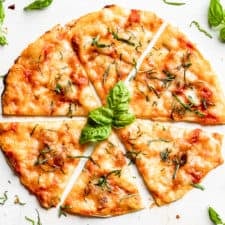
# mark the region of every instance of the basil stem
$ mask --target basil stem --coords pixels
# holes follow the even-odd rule
[[[181,2],[172,2],[165,0],[163,0],[163,2],[169,5],[179,6],[184,5],[187,3]]]

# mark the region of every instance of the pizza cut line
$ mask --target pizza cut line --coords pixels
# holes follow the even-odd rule
[[[139,192],[131,177],[125,156],[136,165],[157,205],[164,205],[179,199],[205,177],[207,173],[224,162],[221,153],[222,135],[215,133],[209,134],[200,129],[186,129],[160,123],[151,123],[150,120],[179,122],[183,121],[214,125],[225,123],[225,108],[224,97],[216,75],[209,64],[203,57],[194,44],[189,41],[185,35],[171,25],[167,25],[153,47],[149,51],[142,63],[140,58],[153,41],[162,27],[163,20],[151,12],[122,8],[111,4],[99,11],[88,14],[63,26],[58,25],[46,33],[26,48],[7,74],[2,99],[2,111],[4,116],[82,116],[87,117],[91,111],[106,103],[106,96],[119,80],[126,81],[131,93],[130,110],[138,117],[134,123],[124,128],[115,130],[126,149],[126,154],[122,151],[114,134],[107,140],[98,144],[61,208],[67,212],[88,216],[105,217],[119,215],[142,209],[143,205]],[[55,207],[60,201],[61,196],[86,147],[79,144],[80,133],[85,124],[86,118],[81,120],[23,123],[0,123],[0,146],[11,166],[25,186],[37,197],[41,205],[46,208]],[[137,70],[133,80],[127,81],[133,69]]]

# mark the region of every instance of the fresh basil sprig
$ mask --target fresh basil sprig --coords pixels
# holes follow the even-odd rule
[[[221,41],[225,42],[225,12],[222,5],[221,6],[220,0],[210,0],[210,3],[208,11],[208,22],[211,28],[212,27],[216,27],[221,26],[219,27],[220,31],[220,35],[219,36]]]
[[[123,127],[130,124],[135,120],[135,116],[129,112],[129,106],[130,96],[129,91],[123,82],[119,81],[115,86],[109,93],[107,97],[107,105],[96,109],[90,112],[89,114],[87,123],[83,129],[81,133],[80,139],[80,143],[83,144],[89,142],[95,142],[99,141],[104,140],[110,135],[112,127],[118,128]]]
[[[7,44],[7,40],[3,30],[2,27],[5,17],[5,12],[3,4],[3,0],[0,0],[0,46],[3,46]]]
[[[24,7],[25,12],[26,11],[31,10],[38,10],[43,9],[49,6],[54,1],[52,0],[35,0],[35,1],[28,5],[29,6]]]
[[[210,219],[213,223],[213,224],[218,225],[225,225],[225,222],[224,224],[218,213],[211,207],[209,207],[208,210],[209,217]]]

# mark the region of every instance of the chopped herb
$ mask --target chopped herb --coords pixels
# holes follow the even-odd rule
[[[160,96],[159,94],[154,87],[148,84],[147,81],[146,82],[148,89],[154,93],[159,100]]]
[[[216,225],[225,225],[225,222],[224,224],[218,213],[211,207],[209,207],[208,210],[209,217],[212,222]]]
[[[35,225],[35,221],[32,219],[26,216],[25,215],[25,219],[33,225]]]
[[[171,141],[164,139],[161,138],[157,139],[153,139],[148,141],[148,145],[149,145],[154,142],[163,142],[168,143]]]
[[[67,158],[73,159],[77,159],[75,158],[79,159],[82,158],[89,159],[93,164],[98,165],[95,161],[91,156],[76,156],[68,155]]]
[[[33,135],[35,131],[38,126],[38,124],[36,124],[33,128],[31,132],[30,131],[30,136],[32,136]]]
[[[164,151],[160,152],[160,156],[162,161],[167,162],[169,160],[169,156],[171,152],[171,149],[170,151],[167,147]]]
[[[138,157],[141,153],[141,151],[138,152],[134,151],[127,151],[125,155],[130,161],[128,164],[129,165],[131,165],[131,163],[136,163],[136,161]]]
[[[182,61],[181,67],[183,68],[184,72],[183,76],[184,76],[183,80],[184,78],[184,82],[185,86],[187,84],[186,79],[186,72],[189,67],[191,67],[192,63],[190,62],[190,58],[191,54],[192,53],[188,52],[183,56]]]
[[[64,206],[60,206],[58,212],[58,217],[60,218],[62,216],[67,217],[67,215],[65,211],[64,212],[65,207]]]
[[[110,189],[108,182],[108,180],[106,180],[110,177],[109,176],[113,174],[114,175],[120,177],[121,175],[121,170],[112,170],[112,171],[107,174],[108,175],[103,175],[100,177],[95,185],[100,186],[98,187]]]
[[[194,24],[200,32],[204,33],[205,35],[211,39],[212,39],[212,35],[202,28],[200,26],[198,22],[193,20],[190,25],[190,27]]]
[[[122,42],[131,46],[135,46],[135,43],[130,40],[133,38],[130,37],[127,39],[120,37],[119,38],[118,32],[116,32],[112,31],[111,33],[114,39],[118,40],[118,41]]]
[[[43,9],[49,6],[54,1],[52,0],[36,0],[32,2],[32,3],[25,7],[24,8],[25,11],[32,10],[38,10]]]
[[[178,171],[180,167],[184,166],[186,164],[187,160],[187,154],[183,154],[179,157],[176,156],[173,160],[173,164],[175,165],[175,168],[172,178],[175,179]]]
[[[18,195],[15,195],[15,197],[14,204],[18,204],[22,206],[26,205],[26,203],[21,202]]]
[[[35,210],[37,214],[37,220],[36,225],[42,225],[39,212],[36,208]],[[35,220],[32,219],[26,216],[25,215],[25,219],[29,222],[33,224],[31,225],[35,225]]]
[[[96,47],[99,48],[104,48],[109,47],[112,45],[102,44],[104,43],[99,43],[99,36],[95,37],[92,39],[92,41],[91,45]]]
[[[152,107],[156,107],[158,104],[155,100],[154,102],[153,100]]]
[[[191,185],[195,188],[199,189],[203,191],[205,190],[205,187],[200,184],[196,183],[194,183]]]
[[[60,84],[56,84],[54,91],[58,94],[61,94],[63,91],[63,89],[61,85]]]
[[[103,84],[105,84],[107,80],[110,70],[111,65],[109,64],[103,74]]]
[[[138,49],[142,47],[142,43],[139,41],[137,47],[136,45],[135,49],[138,53],[139,50]]]
[[[201,117],[203,117],[206,115],[204,114],[198,110],[192,109],[193,105],[194,106],[193,104],[189,102],[190,103],[186,104],[180,100],[178,96],[176,94],[172,93],[172,95],[177,102],[183,107],[185,111],[189,111],[192,112]]]
[[[1,198],[0,196],[0,205],[4,205],[7,200],[8,200],[7,192],[6,190]]]
[[[163,2],[169,5],[179,6],[184,5],[187,3],[181,2],[172,2],[165,0],[163,0]]]

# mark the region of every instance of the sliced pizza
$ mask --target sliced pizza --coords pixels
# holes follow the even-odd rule
[[[168,25],[156,44],[144,60],[139,71],[137,73],[135,78],[131,83],[131,90],[132,94],[131,107],[138,118],[146,118],[161,121],[184,121],[195,122],[203,124],[221,124],[225,123],[225,107],[224,96],[220,87],[218,79],[208,62],[203,57],[197,49],[178,29]]]
[[[118,141],[115,137],[115,135],[111,135],[108,140],[98,144],[86,164],[83,170],[61,208],[63,210],[70,213],[88,216],[105,217],[123,214],[142,209],[143,207],[138,190],[130,173],[127,161],[125,156]]]
[[[46,208],[54,207],[59,203],[62,193],[79,161],[80,157],[83,153],[85,145],[81,146],[79,143],[79,139],[81,130],[85,124],[86,120],[78,120],[59,122],[61,121],[49,122],[39,122],[33,123],[29,122],[19,123],[0,123],[0,146],[5,156],[12,168],[19,177],[22,184],[29,189],[29,191],[37,197],[41,205]]]
[[[60,26],[56,26],[51,30],[47,32],[37,40],[25,49],[10,70],[5,81],[5,88],[2,99],[3,115],[13,115],[46,116],[87,116],[89,111],[99,106],[99,102],[93,89],[90,85],[89,80],[72,47],[67,29]]]
[[[215,133],[207,133],[199,129],[194,129],[180,128],[166,124],[160,123],[153,123],[149,121],[137,120],[133,124],[125,128],[118,130],[118,133],[127,150],[126,156],[133,162],[135,162],[137,167],[157,205],[161,205],[169,203],[179,199],[195,186],[200,183],[207,173],[224,162],[221,153],[222,135]]]
[[[102,10],[86,15],[75,21],[70,23],[67,25],[71,31],[73,46],[80,59],[84,64],[89,77],[93,83],[102,101],[105,102],[105,98],[110,89],[120,80],[124,80],[132,69],[136,66],[138,59],[162,24],[162,19],[158,17],[153,13],[145,11],[131,9],[126,9],[113,5],[105,6]]]

